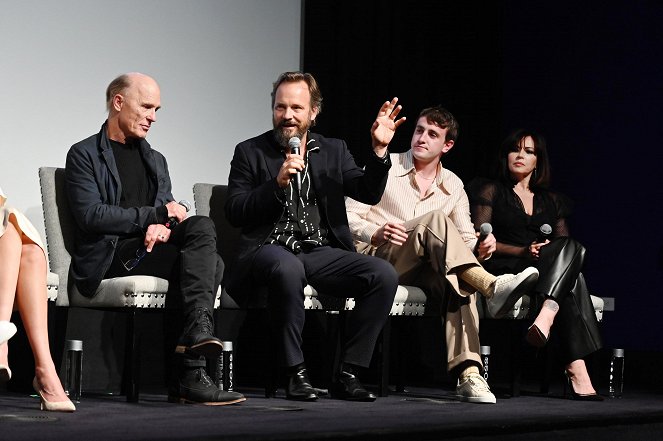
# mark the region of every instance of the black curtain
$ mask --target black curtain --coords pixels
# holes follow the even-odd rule
[[[312,73],[319,81],[324,96],[323,111],[316,130],[326,135],[345,139],[359,162],[370,149],[369,129],[381,104],[397,95],[409,120],[400,129],[389,150],[396,152],[407,151],[418,113],[424,108],[439,104],[451,111],[460,122],[460,137],[444,164],[465,179],[479,172],[483,172],[486,158],[484,150],[498,141],[501,122],[501,44],[499,40],[502,8],[499,2],[403,1],[358,1],[341,0],[332,2],[322,1],[305,1],[304,49],[304,70]]]
[[[604,327],[606,345],[649,350],[663,350],[658,318],[663,290],[663,241],[656,225],[663,216],[663,201],[660,105],[663,100],[663,2],[650,0],[621,0],[609,4],[566,0],[554,2],[514,0],[499,2],[424,0],[403,2],[391,1],[304,0],[304,31],[303,68],[318,78],[324,95],[324,109],[316,129],[325,135],[346,139],[359,162],[369,149],[369,128],[381,103],[395,95],[401,99],[408,122],[401,128],[390,148],[393,152],[406,150],[420,109],[440,103],[460,120],[460,138],[451,152],[442,163],[467,182],[475,176],[488,174],[498,145],[509,130],[524,126],[539,129],[546,137],[553,167],[553,187],[574,199],[576,209],[571,221],[572,234],[588,247],[587,281],[592,294],[615,298],[616,312],[606,312]]]

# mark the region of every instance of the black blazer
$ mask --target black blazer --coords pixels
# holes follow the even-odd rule
[[[171,192],[171,184],[166,161],[163,155],[152,149],[147,141],[143,139],[140,143],[140,151],[152,183],[156,188],[156,198],[151,206],[124,208],[119,206],[122,189],[115,159],[106,132],[106,122],[99,133],[79,142],[71,147],[67,155],[65,170],[67,195],[72,213],[77,225],[75,250],[71,255],[69,278],[84,296],[92,297],[110,266],[118,239],[123,236],[144,232],[148,226],[158,222],[157,207],[164,205],[174,199]]]
[[[278,187],[276,178],[286,156],[274,138],[271,130],[237,145],[233,156],[228,183],[228,196],[225,207],[225,214],[230,224],[241,228],[239,251],[235,260],[229,263],[229,269],[226,273],[225,285],[230,293],[237,289],[247,275],[254,255],[269,236],[284,211],[281,194],[283,190]],[[332,246],[355,252],[352,236],[348,226],[345,204],[345,196],[373,205],[379,202],[385,188],[391,163],[388,154],[385,160],[370,154],[365,169],[358,167],[343,140],[324,137],[314,133],[308,133],[307,148],[309,152],[309,173],[315,192],[322,221],[328,228],[328,240]],[[311,151],[314,146],[319,146],[319,151]]]

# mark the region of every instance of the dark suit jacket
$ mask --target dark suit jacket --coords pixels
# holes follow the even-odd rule
[[[284,211],[282,191],[278,186],[276,178],[286,156],[270,131],[238,144],[233,155],[228,183],[228,196],[225,207],[226,216],[231,224],[242,229],[238,254],[234,262],[230,262],[227,280],[225,285],[230,293],[237,289],[248,274],[253,256],[270,235]],[[355,251],[352,237],[348,225],[345,206],[345,196],[373,205],[379,201],[384,190],[391,165],[389,159],[383,160],[371,154],[364,170],[357,166],[344,141],[325,137],[309,132],[307,146],[309,152],[309,174],[314,187],[322,222],[328,229],[328,239],[331,246]],[[320,146],[318,151],[311,151],[315,145]]]
[[[119,206],[122,189],[118,171],[113,152],[106,133],[106,123],[104,123],[99,133],[73,145],[67,155],[65,170],[67,194],[72,213],[77,225],[75,250],[71,254],[71,260],[69,280],[73,282],[82,294],[89,297],[93,296],[111,263],[118,239],[122,237],[144,233],[148,226],[158,222],[156,207],[162,206],[174,199],[171,193],[171,183],[165,158],[158,152],[152,149],[147,141],[141,140],[140,151],[152,183],[157,189],[154,203],[150,206],[123,208]]]

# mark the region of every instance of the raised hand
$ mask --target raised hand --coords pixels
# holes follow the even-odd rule
[[[373,148],[378,156],[383,156],[386,148],[391,141],[397,128],[407,119],[404,117],[396,119],[402,108],[399,104],[397,107],[398,98],[394,97],[391,101],[387,101],[382,105],[374,122],[371,128],[371,132]]]

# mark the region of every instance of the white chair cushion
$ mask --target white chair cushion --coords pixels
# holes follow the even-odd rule
[[[168,280],[150,276],[128,276],[108,279],[103,280],[93,297],[86,297],[80,294],[76,287],[72,285],[69,295],[70,306],[96,308],[122,308],[126,307],[149,308],[164,308],[168,284]]]
[[[426,300],[426,294],[419,287],[399,285],[395,297],[390,314],[390,315],[395,316],[407,315],[414,316],[423,316],[425,312]],[[345,310],[353,310],[355,306],[355,302],[354,298],[348,298],[345,303]]]

